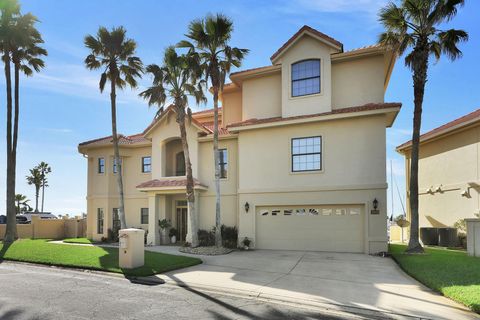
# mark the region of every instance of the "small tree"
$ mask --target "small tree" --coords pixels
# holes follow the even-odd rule
[[[27,183],[30,185],[34,185],[35,189],[35,212],[39,213],[38,212],[39,196],[40,190],[42,183],[42,176],[38,168],[34,167],[33,169],[30,169],[30,175],[26,177]]]
[[[47,175],[52,171],[50,165],[49,167],[48,163],[42,161],[37,167],[40,172],[41,176],[42,183],[41,184],[42,191],[41,208],[41,212],[44,212],[44,203],[45,187],[49,187],[48,182]]]
[[[16,206],[16,213],[17,215],[25,212],[28,212],[31,208],[28,203],[31,200],[28,200],[26,195],[20,194],[16,194],[15,198]]]

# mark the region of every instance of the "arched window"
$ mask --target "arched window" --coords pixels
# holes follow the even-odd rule
[[[186,173],[185,165],[185,161],[184,152],[183,151],[176,154],[176,176],[184,176]]]
[[[291,72],[292,90],[291,94],[293,98],[294,97],[315,94],[320,92],[320,59],[311,59],[309,60],[305,60],[292,64]]]

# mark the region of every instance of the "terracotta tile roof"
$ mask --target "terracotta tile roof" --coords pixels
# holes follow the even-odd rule
[[[210,113],[213,113],[214,109],[212,108],[210,109],[208,109],[195,112],[192,113],[192,117],[193,115],[194,117],[198,115],[199,116]],[[218,109],[219,113],[223,112],[222,111],[222,109],[220,106]]]
[[[364,47],[355,48],[348,50],[347,50],[341,53],[349,53],[363,50],[376,48],[380,48],[383,46],[381,45],[377,43],[377,44],[362,46]],[[332,55],[338,54],[342,54],[340,53],[335,53]]]
[[[280,66],[278,65],[271,65],[267,66],[264,66],[253,68],[243,70],[231,73],[230,76],[231,78],[232,76],[234,77],[237,75],[253,71],[262,71],[278,69],[280,70]]]
[[[343,44],[337,40],[321,32],[306,25],[305,25],[301,28],[286,42],[271,56],[270,60],[272,61],[284,50],[294,41],[305,31],[311,32],[312,33],[318,37],[323,39],[341,48],[342,52],[343,50]]]
[[[144,130],[142,134],[144,135],[157,123],[162,119],[164,115],[171,111],[175,113],[173,104],[170,104],[161,114],[161,115],[152,120],[151,124]],[[202,123],[193,117],[192,118],[192,123],[193,123],[205,131],[208,131],[208,129],[204,127]],[[194,113],[191,114],[194,115]]]
[[[219,135],[221,136],[228,135],[232,134],[225,128],[219,127]],[[210,132],[210,134],[213,134],[214,127],[213,123],[204,123],[204,127],[206,127]]]
[[[402,103],[371,103],[360,106],[351,107],[332,110],[331,112],[327,112],[314,114],[297,116],[287,117],[276,117],[260,119],[249,119],[241,122],[233,123],[227,126],[227,128],[236,127],[276,122],[300,119],[310,118],[314,117],[332,115],[337,114],[358,112],[390,108],[397,108],[401,107]]]
[[[470,113],[429,131],[425,133],[420,136],[420,142],[424,141],[431,138],[438,136],[454,128],[460,128],[465,125],[469,124],[473,121],[480,120],[480,108]],[[410,140],[396,147],[398,151],[406,148],[411,146],[412,141]]]
[[[119,145],[130,145],[142,143],[149,143],[150,141],[144,138],[142,133],[127,136],[119,134],[118,137],[119,141]],[[100,138],[87,141],[80,143],[79,146],[92,146],[109,145],[113,143],[113,139],[111,134],[110,136]]]
[[[158,188],[179,187],[186,187],[187,183],[187,179],[185,178],[165,178],[161,179],[156,179],[144,182],[135,187],[141,189],[146,188]],[[194,186],[205,187],[206,189],[206,186],[200,183],[200,181],[194,178]]]

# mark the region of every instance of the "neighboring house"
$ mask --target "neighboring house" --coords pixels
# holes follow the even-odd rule
[[[445,124],[420,136],[419,167],[419,227],[452,227],[457,220],[467,218],[473,218],[479,213],[480,167],[479,149],[480,145],[480,109],[469,114]],[[407,198],[409,195],[409,185],[411,154],[411,140],[397,147],[397,151],[405,156]],[[407,211],[407,220],[410,220],[410,211]]]
[[[233,73],[222,94],[221,125],[219,146],[221,150],[221,208],[223,225],[239,227],[239,241],[248,236],[255,248],[376,253],[387,250],[386,211],[386,128],[391,126],[401,107],[400,103],[384,103],[384,96],[395,61],[391,51],[376,45],[344,52],[342,43],[305,25],[271,57],[272,65]],[[127,225],[131,227],[141,227],[148,230],[148,244],[159,244],[158,219],[167,218],[180,232],[180,240],[189,240],[185,194],[185,165],[174,110],[170,106],[140,134],[120,137],[120,151],[123,161]],[[98,240],[114,225],[119,223],[117,214],[118,198],[114,174],[112,138],[106,137],[79,144],[79,151],[88,157],[88,237]],[[194,113],[187,130],[193,170],[200,229],[211,229],[215,224],[214,172],[212,139],[213,110]],[[374,199],[378,200],[378,209],[374,210]]]

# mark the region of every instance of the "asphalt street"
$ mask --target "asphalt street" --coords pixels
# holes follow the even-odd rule
[[[217,319],[326,319],[330,320],[351,319],[367,319],[367,317],[348,313],[321,309],[310,309],[247,298],[236,297],[223,294],[201,292],[194,289],[165,284],[151,285],[136,284],[122,277],[86,272],[7,262],[2,262],[0,266],[0,319],[37,319],[41,320],[56,319]]]

